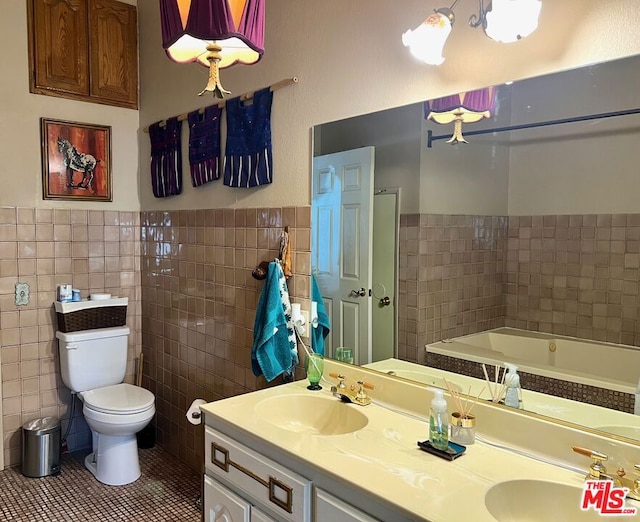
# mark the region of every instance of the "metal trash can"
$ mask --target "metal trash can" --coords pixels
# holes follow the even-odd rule
[[[34,478],[60,474],[61,444],[61,423],[56,417],[45,417],[30,421],[23,425],[23,433],[22,471],[23,475]]]

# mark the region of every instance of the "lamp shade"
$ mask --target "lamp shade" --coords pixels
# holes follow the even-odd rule
[[[430,65],[439,65],[443,63],[445,59],[442,54],[443,49],[452,27],[453,13],[449,10],[443,9],[430,14],[423,23],[414,30],[409,30],[402,34],[402,41],[405,47],[409,47],[412,55]],[[450,12],[450,16],[446,15]]]
[[[528,36],[537,28],[539,16],[541,8],[541,0],[492,0],[491,6],[491,10],[486,13],[486,18],[485,33],[494,40],[504,43],[511,43]]]
[[[454,133],[448,143],[466,142],[462,134],[462,123],[473,123],[485,118],[490,118],[494,111],[495,103],[495,88],[489,87],[480,89],[430,100],[425,105],[426,118],[441,124],[454,123]]]
[[[207,47],[214,42],[221,47],[218,68],[225,68],[237,63],[250,64],[256,63],[264,52],[264,33],[265,5],[264,0],[160,0],[160,9],[163,47],[171,60],[180,63],[198,62],[209,68]]]

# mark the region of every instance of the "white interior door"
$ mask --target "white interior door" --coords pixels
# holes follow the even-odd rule
[[[362,148],[314,158],[312,198],[312,268],[323,296],[326,309],[331,321],[331,334],[325,341],[326,354],[332,357],[334,348],[340,346],[351,347],[354,351],[354,363],[359,364],[371,363],[371,290],[374,147]]]

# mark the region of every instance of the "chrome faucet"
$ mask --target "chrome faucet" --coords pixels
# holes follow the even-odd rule
[[[619,467],[615,475],[609,474],[603,462],[608,460],[608,456],[600,452],[580,447],[574,446],[573,451],[591,458],[592,462],[589,468],[589,471],[585,477],[585,480],[608,480],[613,481],[616,486],[628,489],[627,497],[640,501],[640,464],[634,464],[635,479],[626,478],[626,472],[623,467]]]
[[[364,381],[357,381],[357,392],[355,384],[348,388],[344,383],[345,379],[345,375],[331,373],[330,376],[338,379],[337,385],[332,385],[331,390],[332,394],[344,402],[352,403],[365,406],[371,403],[371,399],[366,393],[365,388],[374,389],[373,385]]]

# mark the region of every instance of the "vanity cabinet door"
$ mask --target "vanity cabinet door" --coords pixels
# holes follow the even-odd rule
[[[206,426],[205,431],[205,465],[207,474],[218,478],[260,507],[277,515],[278,520],[297,522],[309,522],[311,518],[311,482],[277,463],[268,459],[251,449]]]
[[[251,522],[277,522],[276,520],[270,517],[258,509],[254,506],[252,506],[251,511]]]
[[[376,522],[379,520],[372,517],[321,489],[315,487],[315,515],[314,520],[318,522],[330,521],[333,522]]]
[[[251,511],[251,507],[248,502],[215,481],[205,475],[204,480],[204,522],[250,522]]]

